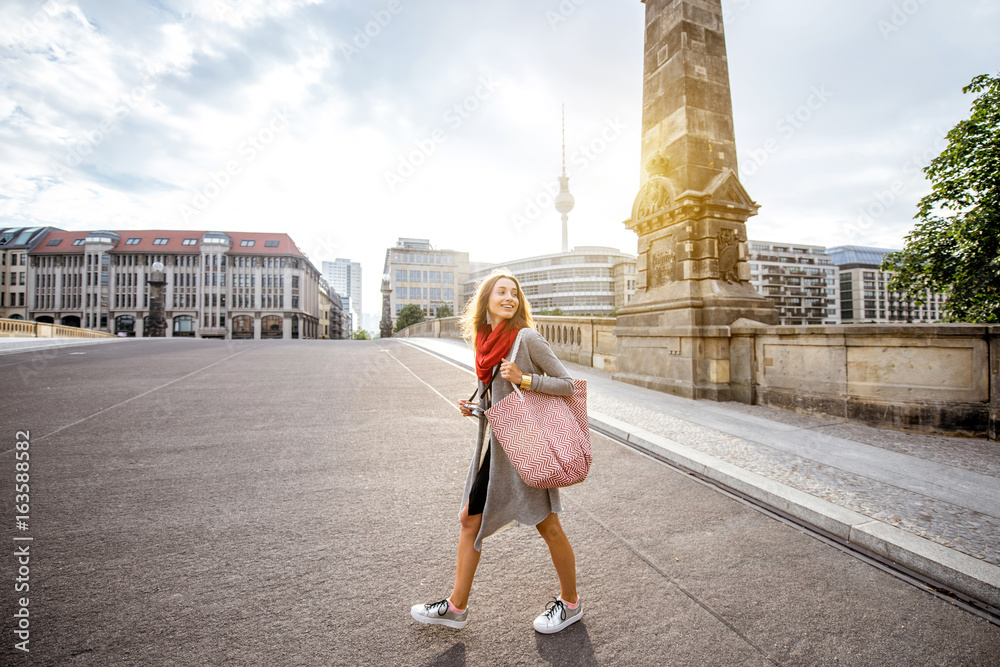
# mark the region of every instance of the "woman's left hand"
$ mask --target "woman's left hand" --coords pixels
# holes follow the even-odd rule
[[[522,378],[522,372],[515,363],[502,358],[500,370],[501,377],[515,385],[515,386],[520,385]]]

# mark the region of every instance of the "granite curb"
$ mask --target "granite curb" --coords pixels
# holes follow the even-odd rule
[[[799,490],[738,467],[732,464],[636,426],[590,410],[589,415],[591,426],[639,448],[648,451],[853,544],[994,607],[1000,607],[1000,568],[864,515],[848,510]]]

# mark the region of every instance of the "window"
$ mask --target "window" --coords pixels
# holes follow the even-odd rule
[[[408,270],[397,270],[395,278],[396,278],[396,282],[404,282],[408,280]]]
[[[454,283],[454,272],[443,272],[442,277],[442,281],[445,283]]]
[[[279,241],[275,240],[266,240],[264,244],[265,247],[273,247],[275,248],[279,246]]]
[[[441,271],[429,271],[429,278],[430,278],[429,282],[434,283],[441,283]]]
[[[243,240],[239,243],[241,247],[252,247],[256,244],[254,240]]]
[[[293,289],[299,287],[299,277],[297,276],[292,276],[292,285],[291,285]]]
[[[134,237],[132,238],[128,238],[126,241],[125,245],[137,245],[140,243],[141,239],[142,238],[138,238]]]
[[[192,246],[197,245],[197,239],[191,238],[186,238],[182,240],[182,245],[187,246]]]
[[[155,238],[153,242],[153,245],[165,245],[168,243],[169,239],[167,238]]]
[[[85,241],[85,239],[75,239],[72,244],[74,246],[79,246],[84,245]]]
[[[46,244],[46,246],[57,246],[61,244],[62,239],[50,239]]]
[[[409,280],[412,282],[421,282],[421,271],[414,271],[412,270],[409,272],[410,276]]]
[[[410,288],[409,293],[409,297],[412,301],[412,299],[420,300],[422,295],[422,290],[418,287],[415,288]]]

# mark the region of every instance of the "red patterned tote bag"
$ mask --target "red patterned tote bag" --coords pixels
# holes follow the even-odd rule
[[[487,410],[486,414],[494,434],[525,483],[536,488],[556,488],[569,486],[581,482],[586,478],[592,461],[591,444],[587,411],[586,380],[574,379],[574,393],[570,396],[558,396],[516,389]],[[513,359],[516,353],[516,346],[509,358]]]

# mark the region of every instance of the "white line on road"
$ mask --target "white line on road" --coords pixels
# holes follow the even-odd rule
[[[444,400],[453,408],[457,411],[461,412],[456,402],[440,393],[432,386],[418,376],[408,367],[391,353],[388,349],[383,348],[383,351],[387,353],[389,357],[390,357],[398,363],[419,381],[429,388]]]
[[[56,434],[90,419],[173,384],[178,382],[212,367],[258,347],[254,346],[241,351],[175,379],[140,394],[124,400],[114,405],[94,413],[37,438],[33,438],[31,442],[36,442]],[[4,455],[14,451],[13,448],[2,453]]]

